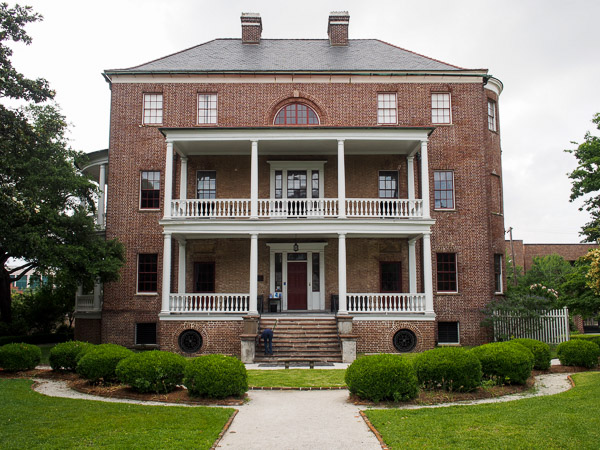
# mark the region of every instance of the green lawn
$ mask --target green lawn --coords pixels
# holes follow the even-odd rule
[[[228,408],[148,406],[46,397],[31,390],[31,380],[19,380],[0,379],[0,449],[46,448],[55,449],[82,447],[139,448],[195,448],[210,449],[233,411]]]
[[[553,396],[539,397],[503,403],[415,410],[367,410],[366,414],[391,449],[409,448],[555,448],[596,449],[600,444],[600,372],[588,372],[573,375],[576,387],[567,392]]]
[[[248,384],[252,387],[324,387],[345,386],[344,377],[345,369],[283,369],[279,370],[248,370]]]

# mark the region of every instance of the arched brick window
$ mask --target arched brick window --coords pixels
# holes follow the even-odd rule
[[[281,108],[276,115],[274,121],[274,125],[319,125],[319,119],[316,113],[312,108],[305,104],[299,103],[292,103]]]

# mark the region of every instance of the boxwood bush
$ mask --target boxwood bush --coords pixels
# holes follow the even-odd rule
[[[116,368],[116,373],[117,377],[121,383],[131,386],[134,390],[144,393],[148,392],[163,393],[167,393],[173,391],[177,385],[182,383],[186,360],[183,356],[173,353],[162,351],[154,350],[134,354],[120,361]]]
[[[89,349],[80,359],[77,365],[76,372],[93,383],[103,382],[108,383],[116,381],[116,377],[115,370],[118,363],[122,360],[132,355],[132,351],[119,345],[113,344],[101,344]]]
[[[350,392],[362,398],[378,401],[384,400],[405,401],[416,397],[418,393],[418,383],[414,368],[409,360],[399,355],[383,354],[365,356],[354,361],[347,369],[345,375],[345,381]]]
[[[184,373],[184,384],[187,388],[190,395],[213,398],[224,398],[230,396],[241,396],[248,390],[247,373],[244,364],[236,358],[218,354],[200,356],[187,361]]]
[[[472,390],[476,388],[481,384],[482,372],[482,367],[478,357],[462,348],[446,347],[442,347],[424,352],[416,357],[413,363],[419,383],[426,389],[431,389],[442,388],[449,391],[455,391],[464,392]]]
[[[572,335],[571,337],[572,341],[574,339],[588,340],[587,341],[593,342],[599,346],[600,349],[600,336],[596,335]]]
[[[546,370],[550,367],[551,363],[551,354],[549,345],[545,343],[534,339],[520,338],[519,339],[515,339],[509,342],[518,343],[530,350],[534,357],[534,369],[539,370]]]
[[[562,342],[557,348],[557,355],[562,365],[569,366],[580,366],[588,368],[595,367],[598,363],[598,358],[600,355],[600,348],[594,343],[586,340],[578,339]]]
[[[482,366],[483,378],[494,380],[500,384],[525,384],[528,378],[530,377],[534,362],[534,356],[527,348],[517,343],[510,342],[502,342],[486,344],[469,350],[480,360]]]
[[[50,365],[53,370],[65,370],[74,372],[76,369],[78,361],[85,353],[85,352],[94,347],[93,344],[80,341],[67,341],[69,342],[59,343],[50,350],[49,361]]]
[[[0,367],[6,371],[20,371],[34,369],[39,363],[41,359],[41,349],[35,345],[24,343],[11,343],[0,347]]]

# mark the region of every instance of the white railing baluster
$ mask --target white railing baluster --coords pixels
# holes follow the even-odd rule
[[[347,293],[348,305],[348,311],[358,313],[425,313],[425,294],[389,293],[385,294],[379,293]]]
[[[399,218],[418,218],[422,217],[422,200],[390,199],[364,199],[351,198],[346,200],[347,217]]]
[[[248,311],[249,305],[249,294],[205,294],[199,293],[197,294],[170,294],[170,312],[177,313],[244,313]]]

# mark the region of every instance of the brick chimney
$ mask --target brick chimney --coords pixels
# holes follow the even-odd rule
[[[328,23],[328,34],[331,46],[348,46],[349,13],[346,11],[334,11],[330,13]]]
[[[259,13],[242,13],[241,17],[242,29],[242,43],[247,44],[258,44],[260,43],[262,28],[262,21]]]

